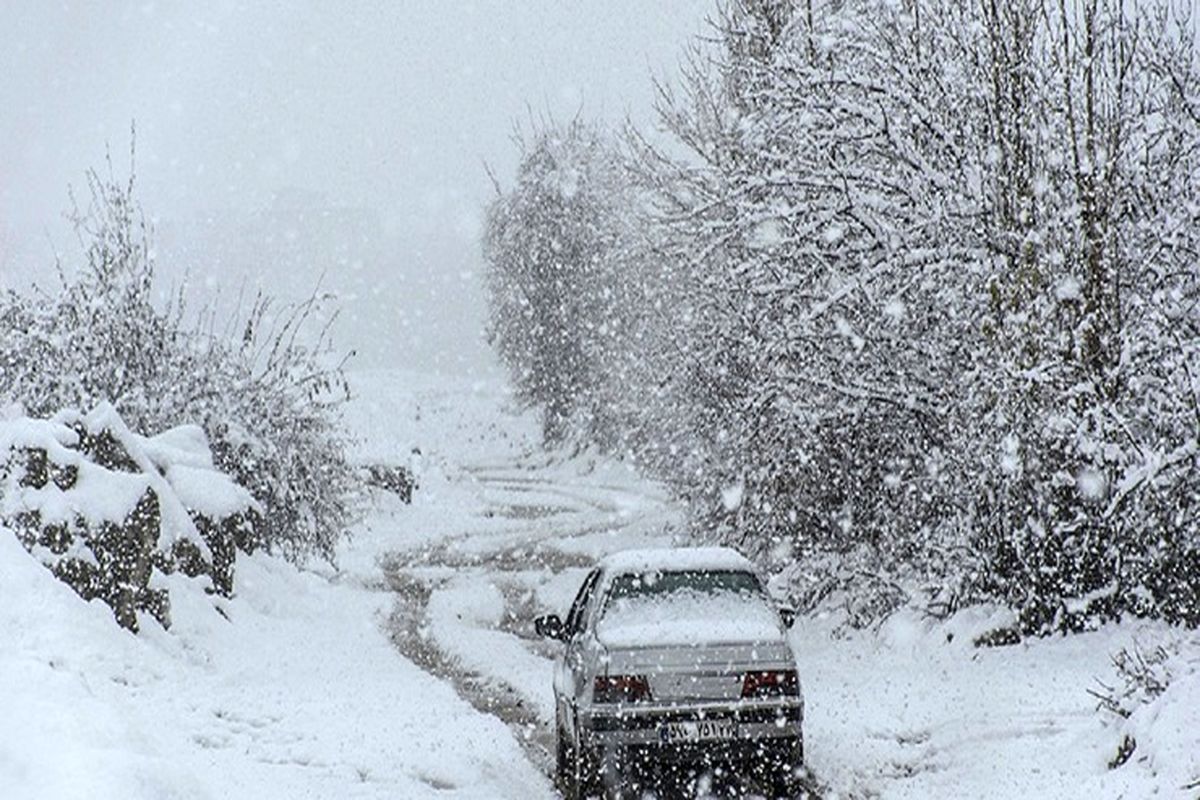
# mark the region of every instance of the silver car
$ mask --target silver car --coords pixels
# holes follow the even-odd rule
[[[663,780],[694,780],[703,775],[748,777],[779,797],[795,794],[803,761],[802,727],[804,704],[795,658],[785,632],[794,620],[794,612],[776,610],[751,563],[728,548],[628,550],[608,557],[587,575],[564,621],[552,614],[536,619],[538,634],[564,642],[554,673],[557,738],[557,778],[564,796],[572,800],[601,792],[608,796],[635,795],[642,785]]]

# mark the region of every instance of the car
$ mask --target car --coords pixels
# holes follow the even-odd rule
[[[604,557],[585,577],[564,620],[554,613],[538,617],[534,626],[540,635],[563,643],[555,665],[556,779],[565,798],[576,800],[598,793],[617,798],[646,782],[667,778],[695,780],[701,774],[736,775],[764,784],[777,796],[793,796],[802,773],[804,700],[794,653],[787,634],[796,612],[775,607],[753,565],[735,550],[719,547],[629,550]]]

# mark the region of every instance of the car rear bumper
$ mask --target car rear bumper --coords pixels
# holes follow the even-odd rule
[[[804,763],[803,742],[798,735],[758,740],[740,740],[686,744],[626,745],[606,747],[596,753],[597,762],[621,776],[621,780],[646,781],[652,784],[665,780],[678,780],[707,773],[714,775],[761,781],[771,785],[798,775]]]
[[[769,704],[747,704],[732,706],[679,707],[675,706],[595,710],[581,716],[581,734],[586,740],[585,744],[595,747],[616,746],[653,748],[664,752],[677,750],[685,755],[694,750],[699,752],[744,750],[751,753],[762,743],[777,743],[778,748],[784,749],[801,738],[804,706],[799,702]],[[734,723],[735,735],[729,739],[666,744],[666,730],[669,723],[702,721],[703,720],[728,720]]]

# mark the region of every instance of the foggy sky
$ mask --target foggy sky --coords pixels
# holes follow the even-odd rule
[[[355,363],[465,373],[496,369],[481,337],[484,318],[478,235],[483,207],[494,192],[482,166],[486,160],[506,182],[515,170],[514,125],[540,114],[650,120],[651,74],[671,73],[684,43],[700,29],[712,0],[551,0],[316,2],[63,2],[7,0],[0,4],[0,287],[53,286],[53,253],[74,253],[65,221],[69,184],[82,189],[84,169],[102,166],[107,143],[118,175],[129,172],[129,125],[136,120],[138,196],[158,231],[158,265],[164,285],[187,276],[196,293],[219,292],[225,298],[260,285],[293,300],[311,290],[321,273],[344,307],[337,343],[360,353]]]

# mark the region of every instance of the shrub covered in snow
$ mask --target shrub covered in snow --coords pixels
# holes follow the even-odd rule
[[[209,575],[212,590],[227,595],[232,592],[237,545],[253,539],[262,508],[247,491],[215,468],[204,431],[195,426],[181,426],[147,438],[131,432],[112,406],[104,403],[87,414],[66,410],[49,419],[32,419],[18,414],[14,406],[0,421],[0,529],[10,528],[33,555],[86,599],[99,598],[112,608],[119,624],[134,631],[138,628],[137,611],[151,612],[163,625],[169,624],[169,600],[164,589],[154,586],[154,574],[181,571],[191,576]]]
[[[1110,768],[1147,769],[1155,773],[1168,772],[1168,783],[1182,790],[1200,790],[1200,750],[1196,746],[1196,732],[1190,716],[1200,704],[1200,658],[1195,643],[1175,636],[1148,647],[1138,646],[1123,649],[1112,657],[1117,680],[1111,685],[1102,682],[1100,691],[1093,691],[1103,712],[1109,716],[1117,743],[1109,763]]]
[[[156,302],[150,233],[134,200],[133,185],[89,174],[92,206],[75,218],[84,249],[82,264],[60,267],[61,291],[31,295],[0,294],[0,401],[19,402],[32,417],[48,417],[63,408],[90,408],[109,401],[133,430],[152,431],[198,423],[210,442],[215,465],[249,490],[261,506],[262,517],[246,547],[265,546],[296,558],[313,554],[328,557],[348,526],[359,477],[345,457],[346,438],[337,415],[347,392],[339,360],[330,360],[327,327],[310,331],[325,298],[315,295],[306,303],[280,309],[261,295],[229,340],[191,321],[183,294],[167,304]]]

